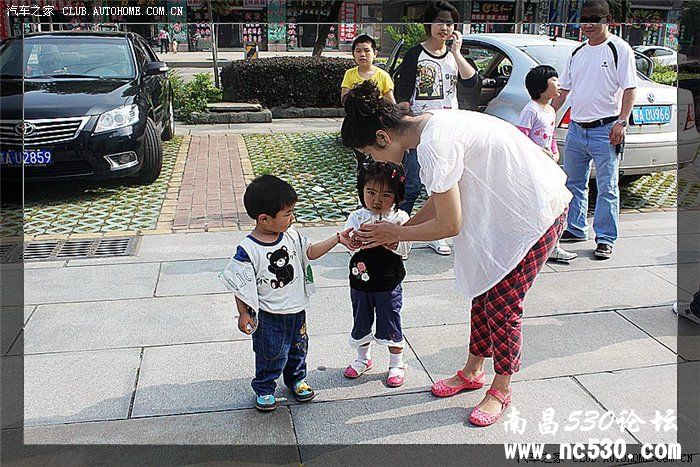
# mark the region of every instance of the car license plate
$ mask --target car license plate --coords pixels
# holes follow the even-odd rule
[[[656,124],[665,124],[671,122],[671,106],[641,106],[633,108],[633,122],[635,125]]]
[[[51,165],[53,161],[51,150],[41,149],[25,149],[24,151],[20,150],[0,150],[0,163],[4,166],[15,166],[19,167],[23,164],[26,166],[40,166]]]

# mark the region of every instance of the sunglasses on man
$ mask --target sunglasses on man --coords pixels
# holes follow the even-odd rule
[[[591,16],[582,16],[580,19],[580,23],[583,24],[594,24],[607,23],[607,16],[603,16],[593,15]]]

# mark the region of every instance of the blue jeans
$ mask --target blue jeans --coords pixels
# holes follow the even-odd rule
[[[596,243],[613,245],[618,236],[619,200],[618,172],[619,158],[609,140],[610,131],[614,123],[586,130],[572,121],[565,143],[564,170],[568,177],[566,185],[573,195],[569,210],[567,231],[579,237],[587,238],[588,183],[591,170],[591,160],[595,164],[597,193],[593,224]]]
[[[305,310],[295,314],[279,314],[269,313],[261,310],[258,314],[258,326],[252,336],[255,355],[256,374],[251,385],[257,395],[273,395],[276,387],[276,379],[283,375],[285,385],[291,389],[295,383],[306,377],[306,358],[308,347],[308,339],[305,322]]]
[[[417,157],[417,153],[416,149],[411,149],[404,154],[403,165],[406,177],[405,190],[405,198],[403,202],[399,204],[399,208],[410,215],[413,209],[415,202],[420,195],[422,184],[420,178],[420,166]]]

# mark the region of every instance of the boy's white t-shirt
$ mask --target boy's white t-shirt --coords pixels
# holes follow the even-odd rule
[[[527,130],[526,135],[542,148],[556,152],[555,135],[555,127],[556,113],[552,107],[548,105],[546,109],[531,99],[521,112],[517,126],[522,130]]]
[[[607,41],[595,46],[591,46],[586,42],[568,61],[561,79],[562,88],[571,91],[569,97],[571,104],[571,119],[576,122],[589,122],[608,117],[619,116],[622,105],[622,95],[625,89],[637,88],[637,72],[635,64],[634,52],[628,43],[612,33]],[[615,63],[615,57],[608,43],[612,43],[618,54],[617,67]]]
[[[462,223],[460,233],[454,240],[456,281],[458,290],[470,300],[485,292],[510,273],[567,207],[572,197],[565,185],[566,177],[562,169],[533,142],[514,126],[498,118],[477,112],[458,110],[434,110],[421,135],[417,149],[421,180],[430,194],[445,192],[458,184],[460,193]]]
[[[275,314],[290,314],[297,313],[308,308],[309,299],[304,286],[304,273],[302,255],[306,255],[310,245],[307,238],[300,235],[294,227],[290,227],[286,232],[281,233],[277,241],[269,243],[264,243],[248,235],[240,242],[234,258],[242,262],[250,262],[255,272],[260,309]]]

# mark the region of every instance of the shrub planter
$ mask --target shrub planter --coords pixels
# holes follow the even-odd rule
[[[221,70],[221,79],[224,101],[259,103],[266,108],[284,107],[297,108],[334,108],[340,104],[340,87],[345,71],[356,64],[350,59],[323,57],[272,57],[249,60],[239,60],[232,62]],[[291,111],[295,117],[304,116]]]

